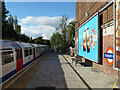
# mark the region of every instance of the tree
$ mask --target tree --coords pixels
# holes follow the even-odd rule
[[[14,19],[10,13],[9,17],[8,15],[9,11],[6,9],[5,2],[1,2],[2,4],[2,39],[13,40],[18,41],[19,39],[20,34],[21,30],[21,26],[19,25],[17,25],[17,32],[14,28]],[[8,17],[8,20],[7,18]],[[19,32],[19,33],[18,34],[18,32]]]
[[[16,32],[19,36],[21,33],[21,25],[17,25],[16,28]]]
[[[62,31],[63,43],[63,52],[66,53],[68,49],[67,40],[67,25],[68,17],[64,16],[62,16],[60,26],[60,30]]]
[[[6,9],[5,2],[1,2],[2,6],[2,38],[3,38],[7,37],[7,30],[8,32],[6,25],[7,27],[7,19],[6,21],[7,14],[10,12]]]
[[[61,34],[57,32],[55,34],[54,32],[50,39],[51,45],[53,47],[57,47],[58,50],[63,50],[63,38]]]
[[[34,40],[35,43],[39,44],[43,44],[43,37],[39,36],[41,37],[39,37],[35,39]]]
[[[10,25],[11,23],[13,27],[14,20],[11,14],[10,14],[8,18],[8,22]]]
[[[67,25],[68,17],[66,16],[62,16],[60,26],[59,24],[59,28],[56,28],[56,33],[53,33],[53,34],[50,40],[51,44],[52,47],[57,46],[57,48],[63,49],[62,50],[63,53],[68,53],[69,48],[68,50],[69,46],[70,46],[74,47],[75,45],[74,36],[75,38],[75,22],[74,21],[70,23],[68,24],[70,25]],[[61,35],[60,33],[61,30]]]
[[[34,43],[34,41],[31,36],[30,41],[30,43]]]
[[[74,39],[75,35],[75,22],[74,21],[70,23],[69,22],[68,29],[68,38],[67,42],[68,40],[68,45],[72,47],[75,47],[75,43]]]
[[[30,39],[27,35],[23,34],[21,35],[20,36],[20,41],[23,42],[30,42]]]
[[[15,15],[14,24],[14,28],[18,35],[22,34],[21,33],[21,25],[18,25],[17,15],[16,17]]]
[[[50,45],[50,40],[45,40],[44,38],[43,43],[45,45]]]

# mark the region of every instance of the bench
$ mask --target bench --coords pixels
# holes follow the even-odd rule
[[[72,64],[74,60],[75,61],[75,65],[77,66],[77,64],[82,62],[82,58],[84,57],[80,56],[77,55],[75,58],[76,59],[72,59]]]

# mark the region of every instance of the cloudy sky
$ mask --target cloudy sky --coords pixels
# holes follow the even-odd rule
[[[21,26],[22,31],[20,31],[24,34],[28,35],[29,37],[33,37],[33,39],[38,37],[41,36],[45,39],[50,39],[51,35],[55,32],[55,28],[59,26],[60,22],[60,18],[64,15],[68,16],[69,18],[68,22],[70,22],[74,20],[75,16],[75,3],[73,2],[43,2],[45,3],[41,2],[8,2],[7,1],[6,6],[9,11],[11,15],[12,14],[13,17],[16,16],[18,17],[18,22]]]

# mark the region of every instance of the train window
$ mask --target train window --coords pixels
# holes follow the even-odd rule
[[[37,46],[36,51],[38,54],[38,48]]]
[[[36,54],[37,52],[37,48],[35,48],[36,50]]]
[[[22,57],[22,50],[20,50],[20,60]]]
[[[26,58],[29,54],[28,55],[28,50],[24,50],[24,55]]]
[[[2,52],[2,65],[4,65],[13,61],[14,61],[13,56],[13,52],[12,51],[8,51],[6,52]]]
[[[32,48],[29,49],[30,55],[32,55]]]
[[[19,58],[18,49],[15,45],[12,46],[15,48],[16,54],[16,60],[20,59]]]
[[[39,47],[37,47],[37,53],[39,53]]]

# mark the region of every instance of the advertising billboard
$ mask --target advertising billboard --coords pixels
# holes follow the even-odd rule
[[[78,33],[79,37],[78,40],[79,48],[78,52],[79,50],[78,55],[80,56],[84,56],[82,57],[90,59],[96,62],[98,62],[98,14],[97,14],[90,19],[84,24],[79,28],[79,33],[78,31],[79,35]]]

